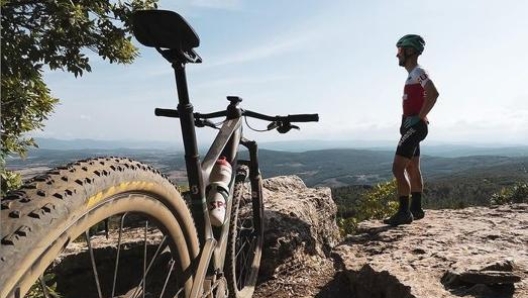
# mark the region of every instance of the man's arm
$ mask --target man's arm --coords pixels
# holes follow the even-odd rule
[[[431,110],[435,104],[439,95],[439,94],[434,84],[431,80],[428,80],[424,87],[425,92],[425,96],[424,103],[421,110],[419,114],[420,119],[425,119],[427,115]]]

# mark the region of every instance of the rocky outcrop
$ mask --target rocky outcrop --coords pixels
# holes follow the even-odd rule
[[[334,255],[349,278],[352,296],[357,298],[370,297],[390,298],[431,297],[493,297],[528,298],[528,204],[519,204],[492,208],[476,207],[457,210],[427,210],[425,218],[410,225],[399,226],[395,228],[387,226],[378,221],[368,221],[360,223],[359,234],[349,236],[334,250]]]
[[[330,256],[332,248],[338,244],[339,238],[339,230],[336,224],[336,214],[337,208],[331,196],[330,188],[308,188],[298,176],[281,176],[264,180],[263,185],[264,189],[265,217],[265,232],[263,256],[260,272],[261,280],[286,274],[294,270],[315,269]]]

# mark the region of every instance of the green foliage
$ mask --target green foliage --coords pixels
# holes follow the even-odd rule
[[[397,189],[396,180],[394,179],[389,182],[380,183],[362,193],[357,200],[348,203],[349,212],[346,217],[339,217],[338,222],[338,226],[340,227],[342,234],[350,234],[355,232],[357,228],[357,224],[362,221],[370,219],[381,219],[396,211],[397,205],[395,199],[397,196]]]
[[[518,182],[512,186],[503,188],[498,192],[492,195],[490,202],[494,205],[500,205],[512,203],[528,203],[528,183],[522,182]]]
[[[350,217],[346,218],[338,217],[337,220],[337,224],[340,230],[341,235],[346,236],[344,235],[353,234],[356,232],[358,224],[358,220],[354,217]]]
[[[44,274],[43,281],[45,289],[44,290],[40,280],[37,280],[32,286],[28,292],[24,297],[31,298],[49,297],[54,298],[60,298],[62,297],[56,290],[57,285],[55,281],[55,274]]]
[[[89,58],[82,50],[90,49],[111,63],[131,63],[139,53],[131,41],[131,13],[137,9],[155,8],[157,0],[131,0],[127,2],[106,0],[94,1],[72,0],[39,1],[35,0],[0,0],[1,16],[1,102],[2,106],[1,129],[1,157],[4,161],[8,154],[15,153],[22,157],[26,155],[28,147],[36,145],[32,138],[24,137],[27,132],[43,128],[43,121],[49,117],[58,103],[58,99],[51,96],[50,91],[43,80],[42,74],[44,65],[53,70],[63,70],[80,77],[85,71],[91,71]],[[9,175],[2,166],[1,171],[3,178]],[[2,183],[2,191],[6,190]]]
[[[5,161],[3,157],[0,157],[0,172],[1,190],[0,192],[2,197],[5,195],[8,190],[12,189],[16,189],[20,187],[22,183],[22,180],[20,175],[11,171],[5,170]]]

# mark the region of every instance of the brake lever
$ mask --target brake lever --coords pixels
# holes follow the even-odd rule
[[[291,129],[295,129],[299,130],[301,129],[297,126],[296,125],[292,125],[288,122],[283,122],[285,123],[281,123],[277,128],[277,131],[282,134],[289,132]]]
[[[268,123],[267,130],[272,130],[278,127],[279,127],[279,123],[276,121],[271,122],[269,125]]]
[[[200,128],[205,126],[205,120],[203,119],[195,118],[195,126]]]
[[[217,128],[217,126],[212,122],[207,119],[203,119],[195,118],[195,126],[201,128],[207,126],[214,128]]]

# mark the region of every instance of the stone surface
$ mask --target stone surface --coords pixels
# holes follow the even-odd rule
[[[457,210],[426,210],[426,217],[409,225],[405,225],[393,228],[385,225],[379,221],[368,221],[360,223],[360,231],[358,235],[349,236],[334,250],[334,255],[349,277],[353,297],[465,297],[495,297],[528,298],[528,204],[519,204],[492,208],[476,207]]]
[[[336,224],[336,216],[337,208],[331,196],[331,188],[308,188],[298,176],[280,176],[263,180],[265,209],[264,213],[265,221],[265,231],[263,257],[260,273],[261,279],[266,279],[290,273],[296,270],[304,270],[310,268],[317,268],[327,260],[333,247],[340,241],[339,230]]]
[[[521,281],[521,276],[512,272],[496,271],[487,271],[470,270],[463,272],[457,272],[449,271],[443,276],[441,280],[444,285],[449,286],[457,286],[465,284],[473,284],[471,285],[480,284],[490,285],[509,284],[513,284]]]

